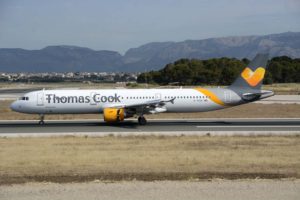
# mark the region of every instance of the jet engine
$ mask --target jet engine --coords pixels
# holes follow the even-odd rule
[[[125,113],[124,108],[104,108],[103,114],[104,116],[104,121],[107,122],[118,122],[123,121],[125,117]]]

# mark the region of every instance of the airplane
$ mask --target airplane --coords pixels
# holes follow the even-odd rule
[[[170,89],[116,89],[64,90],[42,90],[30,92],[13,102],[10,107],[13,111],[31,114],[38,114],[40,117],[39,124],[44,125],[44,115],[57,114],[81,114],[102,113],[105,122],[112,123],[116,123],[124,121],[124,119],[132,117],[137,117],[139,125],[146,125],[147,121],[144,115],[149,114],[164,113],[162,112],[174,113],[185,112],[183,113],[196,112],[203,112],[217,110],[231,107],[248,103],[263,99],[274,95],[274,91],[262,90],[261,88],[267,64],[268,54],[257,54],[248,66],[244,69],[233,83],[226,88],[204,88],[198,87],[186,89],[182,88]]]

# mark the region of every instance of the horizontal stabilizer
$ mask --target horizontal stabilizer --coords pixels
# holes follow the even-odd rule
[[[243,100],[248,101],[253,101],[266,98],[274,95],[274,92],[272,91],[265,90],[261,90],[261,92],[251,93],[246,93],[242,94],[242,96]]]

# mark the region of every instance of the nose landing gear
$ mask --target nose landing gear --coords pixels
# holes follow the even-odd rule
[[[40,121],[37,123],[40,125],[44,125],[45,124],[44,119],[44,115],[42,114],[40,114]]]

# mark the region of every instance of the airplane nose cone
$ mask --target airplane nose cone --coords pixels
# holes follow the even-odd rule
[[[18,110],[18,106],[16,101],[14,102],[10,105],[11,110],[16,111]]]

